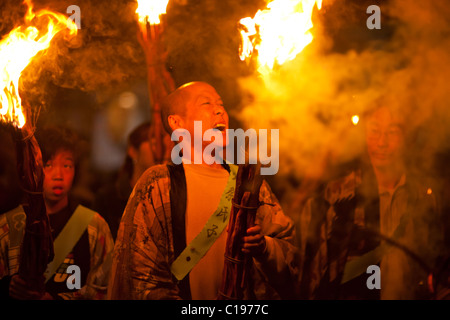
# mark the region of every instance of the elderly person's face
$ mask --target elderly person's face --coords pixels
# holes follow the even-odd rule
[[[229,119],[227,112],[224,108],[222,99],[213,87],[205,83],[199,82],[191,85],[184,89],[188,91],[189,95],[188,101],[186,103],[186,112],[183,118],[183,127],[191,133],[191,137],[193,137],[194,131],[194,121],[202,121],[202,138],[205,131],[209,129],[215,129],[221,132],[223,142],[219,142],[219,144],[225,143],[226,133],[226,129],[228,129]],[[210,142],[206,142],[208,145]]]
[[[401,118],[399,116],[393,115],[389,109],[385,107],[381,107],[374,111],[367,120],[366,131],[366,135],[367,149],[373,166],[378,169],[385,169],[389,167],[396,167],[402,163],[404,148],[404,133],[402,127],[403,123]]]

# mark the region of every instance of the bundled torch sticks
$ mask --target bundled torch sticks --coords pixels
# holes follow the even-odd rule
[[[260,175],[260,165],[244,164],[239,166],[236,181],[236,187],[227,231],[228,231],[223,274],[222,285],[218,299],[222,300],[247,299],[254,298],[247,295],[245,288],[251,288],[251,284],[249,274],[252,264],[252,260],[244,255],[241,250],[242,246],[242,240],[245,235],[248,228],[254,225],[255,221],[256,212],[259,206],[259,192],[262,182],[262,178]]]

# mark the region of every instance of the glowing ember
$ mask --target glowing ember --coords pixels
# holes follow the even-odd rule
[[[147,21],[151,24],[160,24],[160,15],[165,14],[166,10],[169,0],[138,0],[138,6],[136,10],[136,14],[138,14],[139,18],[139,22],[145,24]]]
[[[310,31],[313,27],[312,18],[312,13],[315,6],[320,10],[322,5],[322,0],[273,0],[268,4],[266,9],[258,11],[253,19],[248,17],[240,20],[242,41],[240,51],[240,57],[243,61],[251,57],[254,50],[258,53],[259,72],[262,73],[272,70],[275,63],[281,65],[287,61],[294,59],[306,46],[312,42],[313,37]]]
[[[352,123],[356,126],[359,122],[359,116],[357,115],[353,115],[352,118]]]
[[[34,14],[31,0],[25,0],[24,3],[29,7],[25,19],[26,25],[39,21],[44,17],[48,19],[47,31],[39,30],[34,25],[20,26],[14,29],[0,41],[0,89],[0,108],[0,120],[10,122],[15,126],[21,128],[25,125],[26,120],[19,93],[19,80],[23,71],[29,64],[39,51],[48,49],[51,41],[57,33],[69,27],[69,35],[75,35],[77,32],[77,26],[63,14],[56,13],[46,10],[41,10]]]

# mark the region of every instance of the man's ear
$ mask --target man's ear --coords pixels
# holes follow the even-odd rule
[[[170,115],[168,118],[168,123],[172,130],[173,131],[177,130],[175,129],[183,128],[184,123],[182,118],[178,115]]]

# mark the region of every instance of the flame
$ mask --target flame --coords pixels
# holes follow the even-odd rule
[[[166,10],[169,0],[137,0],[138,6],[135,13],[139,16],[139,22],[142,24],[146,24],[147,21],[151,24],[160,24],[160,17],[162,14],[166,14]]]
[[[267,4],[266,9],[258,11],[253,18],[247,17],[240,20],[240,31],[242,40],[240,50],[240,57],[242,61],[248,60],[256,49],[258,56],[258,71],[263,74],[273,69],[275,64],[281,65],[287,61],[294,59],[306,46],[312,42],[313,36],[310,31],[313,28],[312,17],[313,10],[315,6],[320,10],[322,6],[322,0],[273,0]]]
[[[0,92],[0,120],[7,122],[11,122],[14,126],[21,128],[25,125],[26,120],[19,93],[19,80],[23,71],[40,51],[48,49],[52,40],[56,34],[65,29],[69,28],[69,36],[74,36],[77,32],[77,27],[75,23],[62,14],[44,10],[34,13],[31,0],[23,0],[28,7],[25,19],[26,24],[41,22],[44,17],[49,20],[45,32],[32,25],[23,25],[14,29],[0,41],[0,89],[3,88]]]
[[[356,126],[359,122],[359,116],[357,115],[353,115],[351,119],[353,124]]]

